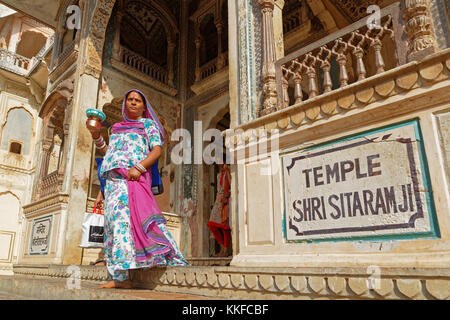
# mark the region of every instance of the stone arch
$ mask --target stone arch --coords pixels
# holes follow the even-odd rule
[[[208,257],[215,255],[216,245],[215,240],[209,239],[210,231],[206,225],[209,219],[212,205],[213,205],[216,192],[216,177],[218,173],[218,168],[214,165],[208,165],[204,163],[202,164],[203,186],[198,188],[199,192],[198,197],[202,202],[202,208],[200,208],[200,213],[204,218],[199,220],[202,221],[203,226],[198,226],[204,228],[205,232],[202,239],[198,239],[203,242],[204,249],[202,254],[204,255],[206,249],[208,252]],[[205,126],[206,130],[217,128],[219,123],[229,111],[229,103],[224,104],[208,122]],[[207,144],[212,143],[206,141],[203,147],[205,148]],[[225,150],[225,141],[223,141],[223,147]]]
[[[46,119],[52,111],[55,106],[64,104],[66,105],[72,100],[73,90],[73,84],[74,84],[72,79],[68,79],[59,84],[58,86],[47,98],[43,103],[39,113],[39,118]]]
[[[97,0],[90,23],[90,29],[88,35],[88,48],[87,63],[84,72],[93,76],[98,79],[100,77],[102,69],[102,61],[104,46],[106,29],[112,13],[116,0]],[[156,1],[149,0],[148,3],[159,12],[160,16],[166,23],[164,24],[169,41],[174,42],[176,41],[176,36],[179,32],[176,19],[165,4],[160,3]]]
[[[31,30],[26,30],[21,34],[21,38],[18,43],[16,49],[16,53],[20,55],[30,59],[38,54],[47,41],[47,37],[42,33],[37,31]]]
[[[209,13],[204,15],[201,19],[199,23],[199,34],[202,40],[200,50],[200,66],[218,57],[219,54],[218,49],[218,32],[215,21],[215,17],[213,13]]]
[[[88,35],[88,46],[87,63],[84,72],[93,76],[98,79],[100,77],[102,69],[102,60],[106,29],[107,25],[112,13],[116,0],[98,0],[96,2],[90,23],[90,29]]]
[[[230,112],[229,108],[229,104],[228,104],[222,108],[210,121],[208,126],[206,127],[209,129],[211,128],[215,128],[220,120],[228,113]]]

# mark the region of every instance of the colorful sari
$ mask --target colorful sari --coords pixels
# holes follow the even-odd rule
[[[126,179],[128,170],[137,163],[145,159],[152,148],[156,146],[162,146],[164,136],[161,127],[148,102],[143,94],[147,110],[144,117],[134,121],[127,118],[125,106],[127,96],[132,90],[125,95],[122,112],[125,120],[113,126],[108,149],[105,155],[101,169],[101,176],[106,178],[105,197],[105,247],[106,265],[114,281],[125,281],[129,276],[128,269],[151,267],[161,265],[174,265],[185,266],[189,264],[184,258],[166,226],[166,221],[156,202],[151,190],[151,176],[148,172],[141,175],[139,181],[130,181]]]

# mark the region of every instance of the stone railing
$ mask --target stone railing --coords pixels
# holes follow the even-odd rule
[[[16,73],[23,74],[24,74],[30,69],[31,65],[31,60],[27,58],[2,48],[0,48],[0,67]]]
[[[200,78],[196,81],[201,81],[213,75],[227,66],[228,66],[228,52],[223,52],[220,56],[211,60],[199,67],[199,72]]]
[[[390,59],[390,69],[406,62],[406,44],[402,41],[396,41],[396,33],[400,33],[399,20],[399,4],[397,3],[382,10],[380,16],[380,24],[368,25],[368,19],[364,18],[359,21],[289,55],[275,62],[278,103],[279,109],[303,102],[336,89],[342,88],[388,70],[386,60]],[[395,53],[389,51],[389,57],[383,57],[383,45],[395,48]]]
[[[152,62],[133,52],[124,47],[120,47],[120,61],[125,64],[138,71],[145,74],[150,77],[168,86],[168,71]]]
[[[212,75],[217,72],[217,62],[218,58],[214,58],[216,59],[211,60],[200,67],[200,81]]]
[[[48,175],[43,178],[42,179],[39,186],[39,198],[43,198],[54,194],[60,191],[60,186],[61,188],[63,178],[63,174],[59,174],[58,171],[56,171]]]
[[[62,64],[70,55],[75,49],[76,44],[76,40],[74,40],[66,46],[63,51],[59,54],[58,59],[58,64]]]

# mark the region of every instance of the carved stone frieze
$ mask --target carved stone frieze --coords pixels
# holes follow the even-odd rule
[[[297,268],[252,268],[192,266],[190,267],[170,267],[132,270],[131,275],[132,280],[137,287],[180,293],[201,294],[208,296],[226,298],[275,299],[366,299],[381,300],[385,299],[408,300],[420,299],[443,300],[450,298],[450,274],[448,269],[429,270],[425,269],[409,268],[383,269],[379,278],[375,279],[368,274],[366,268],[353,268],[346,270],[342,268],[309,268],[304,270]],[[14,274],[24,276],[35,276],[57,278],[69,278],[71,274],[66,266],[60,265],[40,266],[14,265]],[[81,280],[108,281],[109,277],[105,267],[80,266]]]

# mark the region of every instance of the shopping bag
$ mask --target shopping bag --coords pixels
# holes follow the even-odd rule
[[[97,214],[97,207],[94,207],[93,213],[85,212],[82,225],[82,236],[81,240],[80,247],[87,248],[104,248],[104,215],[103,217],[100,207]]]

